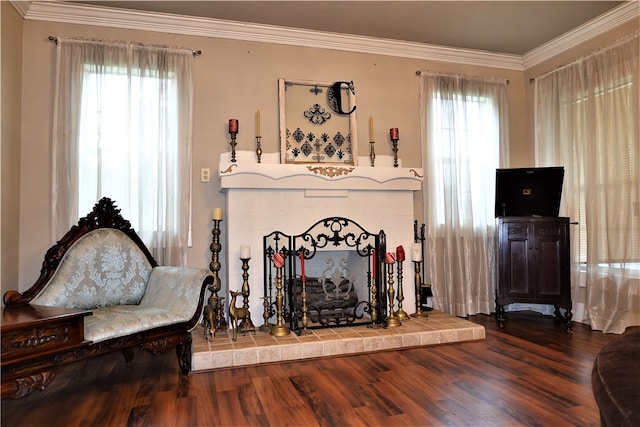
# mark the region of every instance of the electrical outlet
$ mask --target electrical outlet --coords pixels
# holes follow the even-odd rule
[[[201,168],[200,175],[200,182],[205,183],[211,182],[210,181],[210,168]]]

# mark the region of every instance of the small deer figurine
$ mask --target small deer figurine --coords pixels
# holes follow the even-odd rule
[[[215,337],[216,325],[216,319],[215,306],[218,303],[213,304],[213,302],[209,302],[204,308],[203,313],[202,325],[204,329],[204,333],[208,341]]]
[[[238,292],[230,291],[232,297],[229,306],[229,315],[230,321],[233,326],[233,335],[232,340],[236,341],[237,339],[238,321],[246,320],[246,325],[251,325],[253,324],[251,320],[249,310],[242,307],[236,307],[235,305],[237,296],[242,295],[242,292]],[[243,332],[247,332],[244,329]],[[255,334],[255,327],[254,332]]]

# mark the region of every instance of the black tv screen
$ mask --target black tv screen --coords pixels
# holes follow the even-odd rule
[[[560,204],[564,173],[564,167],[541,167],[537,168],[524,168],[496,169],[495,216],[558,216]]]

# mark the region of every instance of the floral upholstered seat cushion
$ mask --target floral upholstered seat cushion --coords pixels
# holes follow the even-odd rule
[[[31,302],[33,304],[66,308],[91,309],[123,304],[138,304],[144,295],[152,267],[142,251],[124,232],[114,229],[103,228],[91,231],[74,243],[67,251],[52,278],[43,289]]]
[[[137,305],[119,305],[109,307],[93,309],[93,315],[85,317],[84,332],[84,338],[90,341],[97,342],[129,335],[148,330],[154,328],[177,323],[185,320],[173,312],[163,308],[153,307],[144,307]]]
[[[209,273],[207,269],[187,267],[155,267],[151,273],[145,295],[139,305],[120,305],[93,310],[93,315],[85,318],[85,339],[96,342],[128,335],[158,327],[188,321],[196,315],[200,297],[201,285]]]

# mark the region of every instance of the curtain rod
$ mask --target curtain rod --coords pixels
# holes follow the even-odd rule
[[[494,78],[488,77],[490,78],[482,77],[477,77],[466,75],[461,74],[449,73],[431,72],[425,71],[425,73],[429,73],[437,75],[446,76],[455,76],[467,78],[478,78],[486,80],[497,79],[495,80],[500,80],[500,78]],[[416,76],[421,76],[423,72],[424,71],[418,70],[415,73]],[[511,81],[508,79],[504,79],[505,84],[508,85]]]
[[[199,56],[203,53],[202,52],[201,50],[191,50],[191,52],[194,57]],[[58,37],[49,35],[48,39],[51,41],[53,41],[56,45],[58,42]]]
[[[590,58],[608,50],[615,48],[623,44],[628,42],[634,38],[640,36],[640,31],[635,31],[620,38],[605,46],[592,51],[591,52],[573,59],[567,63],[559,65],[555,67],[550,70],[529,79],[529,83],[534,83],[537,78],[545,77],[546,76],[561,69],[569,67],[579,62]]]

